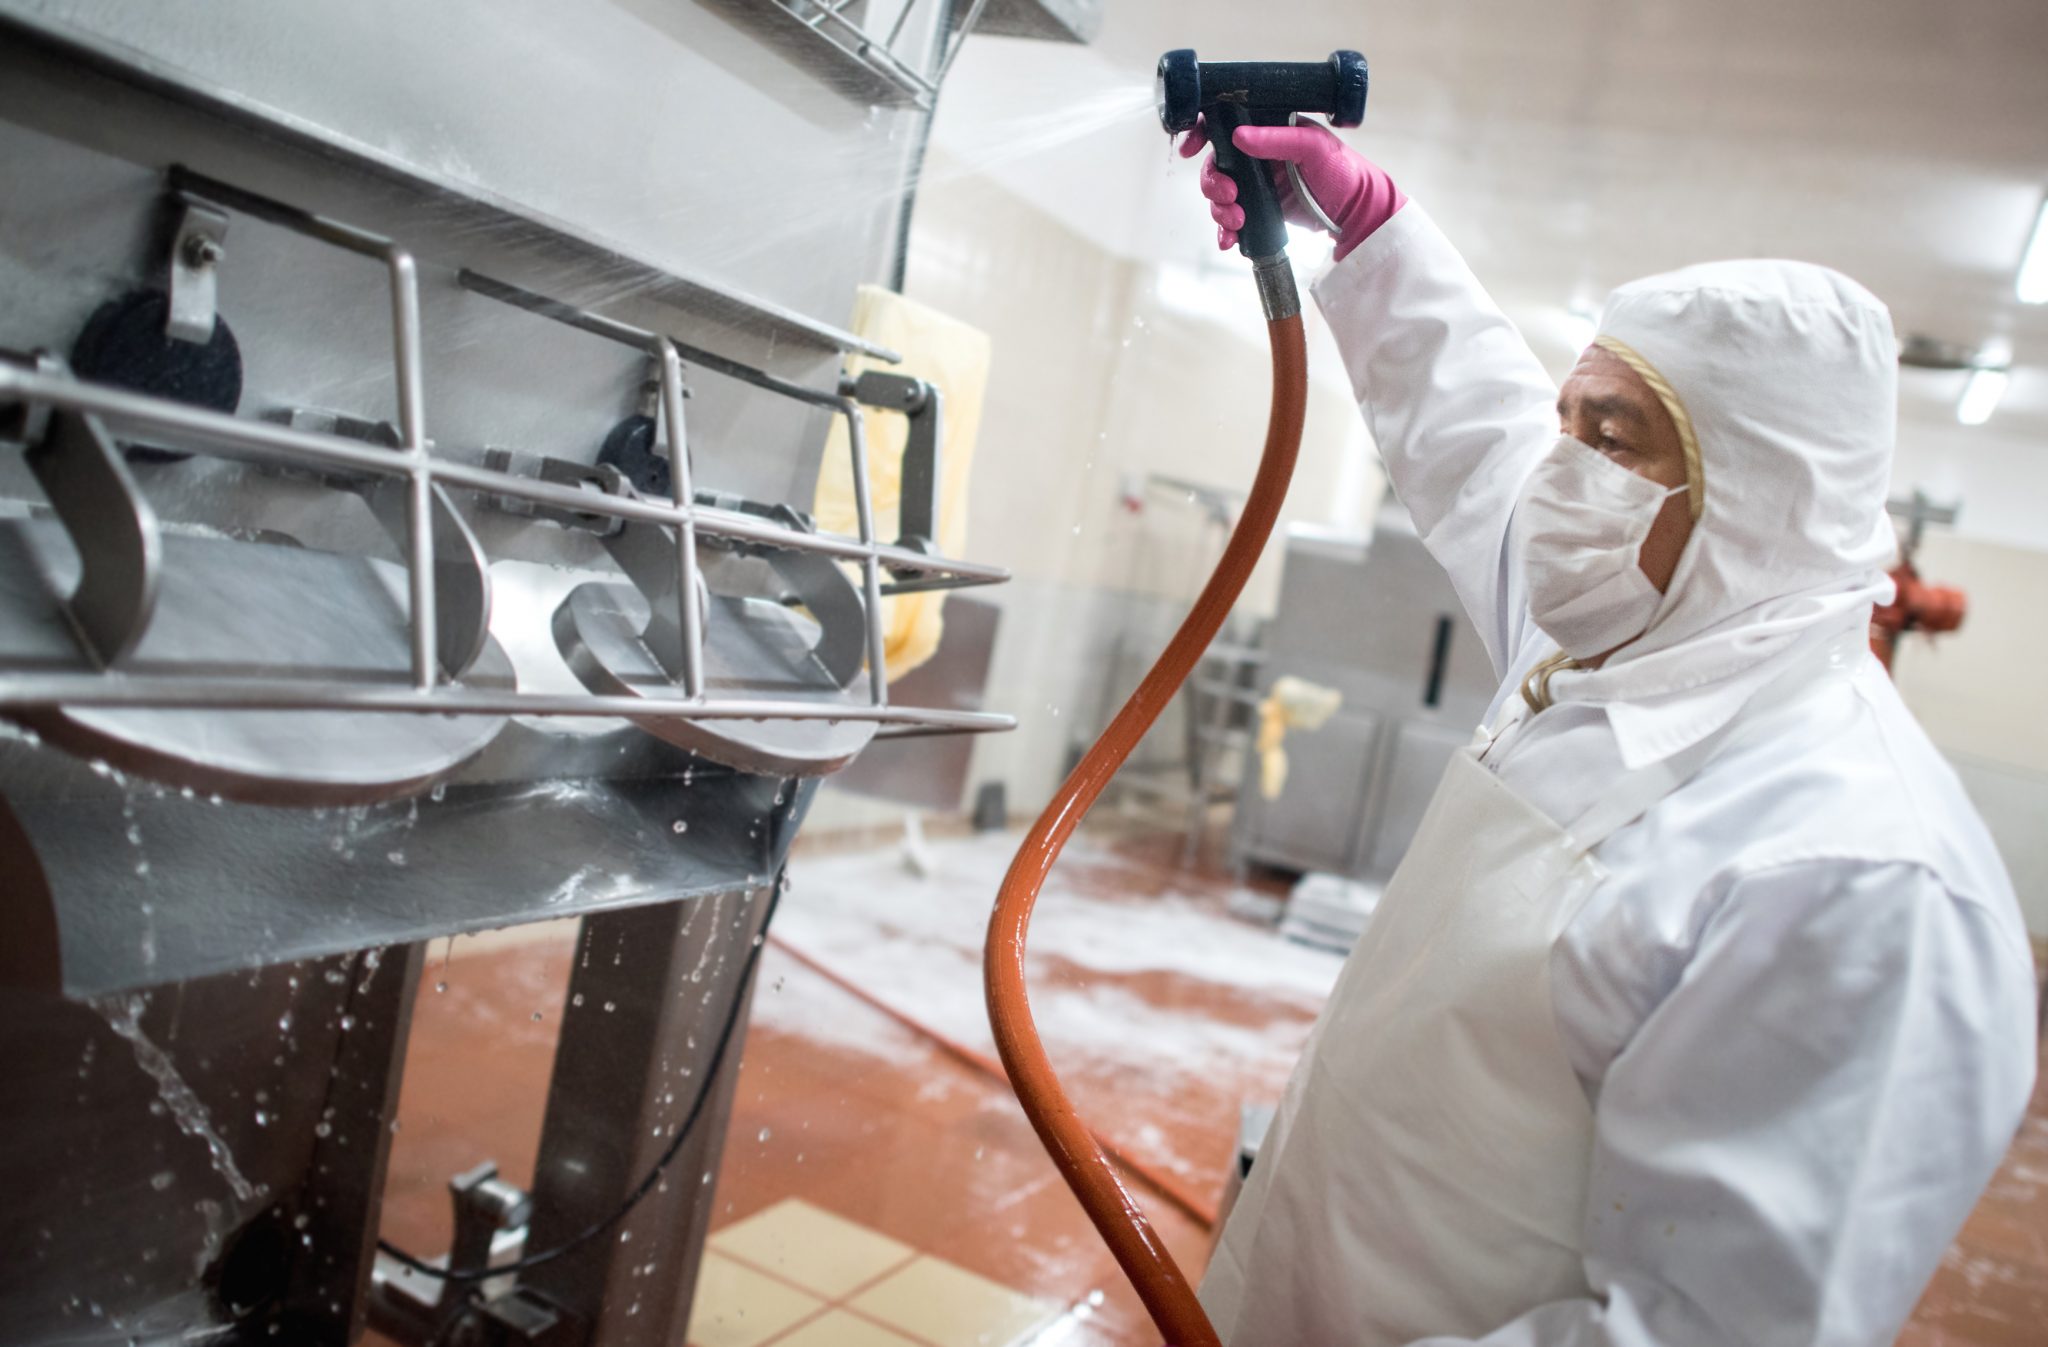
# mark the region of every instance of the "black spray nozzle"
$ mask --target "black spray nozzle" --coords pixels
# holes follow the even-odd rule
[[[1157,77],[1157,105],[1163,127],[1170,133],[1186,132],[1205,119],[1220,168],[1234,179],[1247,218],[1240,232],[1240,248],[1248,257],[1270,257],[1285,251],[1285,222],[1266,164],[1240,152],[1231,139],[1236,128],[1243,125],[1284,126],[1298,113],[1320,114],[1340,128],[1362,123],[1368,91],[1368,67],[1359,52],[1339,50],[1322,62],[1201,62],[1191,48],[1167,52],[1160,60]]]

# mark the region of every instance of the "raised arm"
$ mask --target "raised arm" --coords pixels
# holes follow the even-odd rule
[[[1286,127],[1240,127],[1232,137],[1239,150],[1274,163],[1276,187],[1290,223],[1316,229],[1322,222],[1296,195],[1280,165],[1289,162],[1337,230],[1336,265],[1313,291],[1339,342],[1350,380],[1400,498],[1434,557],[1446,568],[1499,673],[1505,674],[1530,626],[1506,538],[1516,496],[1535,461],[1556,441],[1556,389],[1517,331],[1493,303],[1451,244],[1380,168],[1319,124]],[[1218,171],[1211,156],[1201,178],[1222,247],[1233,247],[1244,218],[1231,177]],[[1182,144],[1183,155],[1196,153],[1204,142],[1200,130]]]
[[[1526,604],[1508,543],[1509,522],[1518,493],[1533,465],[1557,441],[1556,388],[1519,333],[1491,300],[1449,241],[1419,206],[1410,201],[1324,277],[1313,292],[1339,343],[1347,372],[1397,495],[1435,559],[1444,567],[1488,649],[1497,674],[1505,674],[1527,630]]]

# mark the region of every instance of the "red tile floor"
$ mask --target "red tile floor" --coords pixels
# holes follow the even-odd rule
[[[715,1235],[793,1198],[1047,1303],[1074,1308],[1057,1340],[1065,1347],[1156,1344],[1132,1294],[1039,1148],[1007,1088],[814,971],[821,964],[973,1049],[987,1049],[974,959],[988,900],[1012,840],[999,837],[938,843],[936,876],[913,879],[886,850],[863,856],[799,855],[774,944],[765,953],[727,1149],[717,1180]],[[1200,1206],[1214,1202],[1231,1148],[1239,1099],[1275,1096],[1336,963],[1227,916],[1228,878],[1176,868],[1178,838],[1132,834],[1082,845],[1056,872],[1034,929],[1035,1009],[1083,1116]],[[385,1210],[386,1233],[415,1250],[447,1247],[446,1178],[488,1155],[514,1183],[530,1180],[558,1010],[574,947],[571,931],[557,926],[430,960],[413,1035]],[[2045,1083],[2010,1158],[1938,1273],[1901,1343],[1910,1347],[2039,1347],[2048,1341],[2048,1091]],[[1169,1250],[1195,1276],[1210,1239],[1203,1222],[1144,1182],[1133,1184]],[[820,1341],[816,1325],[773,1342]]]

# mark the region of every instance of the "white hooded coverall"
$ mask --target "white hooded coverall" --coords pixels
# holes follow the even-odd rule
[[[1386,1120],[1400,1108],[1354,1078],[1336,1101],[1310,1064],[1359,1054],[1360,1024],[1326,1012],[1224,1235],[1202,1296],[1228,1347],[1450,1347],[1748,1347],[1891,1343],[2012,1138],[2032,1087],[2035,1059],[2032,957],[2008,877],[1963,790],[1860,641],[1895,547],[1885,509],[1895,417],[1896,344],[1884,306],[1838,273],[1796,263],[1719,263],[1640,281],[1615,293],[1600,323],[1666,378],[1696,429],[1705,501],[1684,555],[1647,633],[1600,669],[1556,674],[1549,708],[1530,715],[1518,694],[1524,673],[1558,649],[1531,621],[1510,529],[1514,502],[1533,465],[1557,442],[1556,387],[1429,217],[1411,201],[1314,287],[1396,491],[1456,587],[1504,680],[1474,753],[1542,831],[1580,819],[1623,777],[1705,755],[1705,765],[1591,850],[1595,876],[1544,956],[1555,1042],[1591,1112],[1582,1129],[1529,1123],[1527,1165],[1571,1174],[1577,1246],[1549,1298],[1409,1325],[1376,1309],[1389,1290],[1349,1271],[1400,1263],[1399,1243],[1441,1214],[1391,1195],[1374,1211],[1332,1210],[1382,1146],[1427,1174],[1429,1141]],[[1438,1303],[1498,1305],[1497,1287],[1446,1286]],[[1835,653],[1833,677],[1809,677],[1800,663],[1824,640]],[[1513,1260],[1487,1256],[1469,1274],[1514,1279]],[[1518,1100],[1475,1098],[1477,1116]],[[1472,1155],[1445,1137],[1446,1164]]]

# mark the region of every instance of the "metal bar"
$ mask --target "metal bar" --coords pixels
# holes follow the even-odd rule
[[[673,343],[665,341],[660,345],[662,409],[668,436],[672,493],[680,518],[676,529],[678,601],[681,621],[682,679],[685,694],[694,700],[703,697],[703,636],[697,584],[696,543],[691,466],[686,439],[681,364]]]
[[[378,958],[353,957],[347,964],[341,1033],[328,1079],[326,1105],[293,1207],[305,1223],[306,1243],[296,1249],[288,1280],[287,1303],[306,1314],[303,1322],[332,1324],[332,1345],[346,1342],[346,1326],[363,1323],[393,1135],[390,1120],[403,1078],[411,1021],[426,949],[423,941],[388,949]]]
[[[1015,718],[997,714],[875,704],[754,699],[688,701],[628,696],[523,693],[448,685],[425,690],[394,683],[367,684],[317,680],[216,679],[112,674],[0,675],[0,708],[60,706],[238,710],[321,710],[435,714],[549,715],[692,720],[757,719],[870,721],[980,731],[1013,729]]]
[[[878,562],[873,552],[875,534],[872,514],[864,424],[859,404],[850,397],[842,400],[841,409],[848,422],[850,459],[860,541],[870,549],[862,561],[871,699],[876,706],[887,705],[887,677]]]
[[[167,174],[172,189],[191,193],[239,212],[378,261],[387,261],[394,248],[394,242],[386,237],[272,199],[190,170],[182,165],[172,165]]]
[[[958,32],[949,45],[939,68],[929,81],[935,89],[941,85],[969,35],[979,20],[989,0],[975,0]]]
[[[937,92],[937,82],[912,69],[889,48],[875,42],[865,29],[832,7],[818,7],[813,18],[795,12],[788,0],[776,0],[779,5],[837,49],[887,78],[912,95],[917,104],[928,112]],[[851,34],[851,42],[832,37],[825,30],[824,22],[827,18]]]
[[[837,392],[810,388],[670,337],[627,324],[516,285],[464,269],[458,273],[458,284],[470,291],[618,343],[658,354],[658,344],[666,339],[691,364],[784,396],[824,408],[837,408]]]
[[[438,618],[434,588],[433,471],[425,429],[420,341],[420,318],[416,264],[409,253],[393,244],[386,251],[392,292],[396,378],[402,451],[408,460],[407,547],[413,675],[417,687],[430,690],[438,680]]]
[[[896,44],[910,15],[920,0],[904,0],[891,27],[884,46],[893,53]]]
[[[99,415],[112,425],[145,429],[174,447],[236,460],[354,471],[373,476],[409,476],[413,469],[406,457],[361,442],[228,415],[66,377],[41,374],[0,361],[0,400],[11,398]],[[429,474],[440,484],[532,501],[576,512],[679,526],[686,517],[705,535],[856,560],[873,555],[891,569],[920,575],[956,577],[962,584],[994,584],[1010,578],[1006,568],[916,553],[888,544],[866,545],[839,535],[793,530],[757,517],[700,505],[690,506],[594,493],[482,467],[429,458]]]
[[[973,587],[986,583],[978,579],[966,579],[948,576],[926,579],[889,581],[881,584],[881,592],[884,597]]]
[[[41,374],[0,361],[0,400],[14,399],[100,415],[111,424],[141,428],[174,438],[166,447],[252,461],[350,469],[380,476],[399,476],[409,471],[406,463],[389,450],[338,437],[298,431],[273,423],[246,419],[69,377]]]

